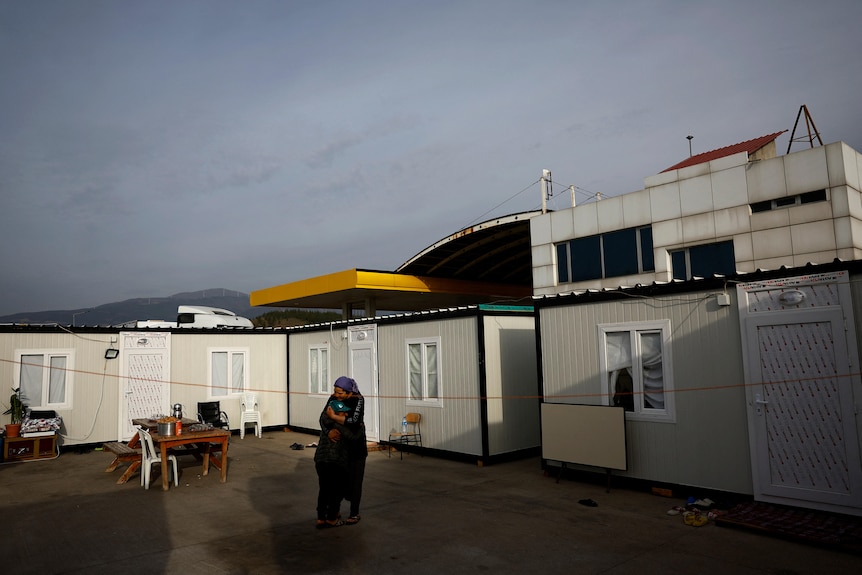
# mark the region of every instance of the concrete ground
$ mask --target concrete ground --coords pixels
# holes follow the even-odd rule
[[[258,438],[251,434],[230,439],[228,482],[221,484],[216,470],[201,478],[199,464],[191,457],[180,457],[180,484],[163,493],[157,470],[150,490],[142,489],[137,474],[125,485],[114,484],[123,471],[103,472],[113,456],[102,451],[64,452],[57,459],[0,465],[0,570],[5,574],[110,574],[371,573],[383,574],[468,573],[596,573],[775,574],[859,572],[860,557],[710,524],[699,528],[685,525],[681,516],[667,516],[666,511],[680,501],[631,490],[568,480],[557,481],[543,474],[538,458],[483,467],[413,454],[389,459],[384,451],[369,454],[360,524],[324,530],[314,529],[317,487],[312,450],[290,451],[289,444],[316,442],[315,436],[270,430]],[[581,499],[594,499],[598,507],[579,505]]]

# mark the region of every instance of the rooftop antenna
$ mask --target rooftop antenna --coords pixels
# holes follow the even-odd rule
[[[542,212],[543,214],[547,213],[547,199],[552,195],[551,186],[552,184],[551,171],[544,168],[542,172],[541,183],[542,205]]]
[[[800,108],[792,131],[788,145],[787,154],[789,154],[793,143],[798,141],[799,142],[808,141],[811,148],[815,148],[813,141],[816,136],[816,138],[822,147],[823,143],[807,107],[804,103]],[[806,126],[808,134],[807,138],[805,136],[795,137],[796,130],[803,112],[804,112]]]
[[[688,141],[689,145],[689,149],[690,157],[692,157],[692,141],[693,137],[690,133],[686,138]]]

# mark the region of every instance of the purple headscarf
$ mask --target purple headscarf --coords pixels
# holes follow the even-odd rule
[[[359,393],[359,389],[357,383],[351,378],[345,376],[341,376],[335,381],[334,386],[338,387],[342,389],[347,392],[357,394]]]

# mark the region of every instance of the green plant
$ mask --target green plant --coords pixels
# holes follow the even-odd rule
[[[12,424],[19,424],[23,422],[24,415],[26,410],[26,406],[24,402],[20,387],[18,388],[13,388],[13,393],[10,398],[10,407],[3,413],[10,415]]]

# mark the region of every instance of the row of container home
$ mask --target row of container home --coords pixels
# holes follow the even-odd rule
[[[356,380],[366,399],[366,430],[369,440],[387,441],[390,433],[399,429],[402,418],[408,411],[421,414],[422,447],[452,456],[472,458],[481,461],[537,449],[539,445],[539,409],[534,321],[532,307],[473,306],[464,308],[379,317],[375,319],[306,327],[291,332],[288,342],[290,410],[289,417],[292,428],[318,429],[318,416],[335,377],[347,373]]]
[[[334,379],[345,373],[355,378],[366,398],[368,439],[385,441],[407,412],[421,413],[423,448],[482,461],[539,447],[535,332],[532,308],[473,307],[391,316],[290,329],[153,329],[126,331],[108,328],[8,325],[0,327],[0,354],[3,358],[2,379],[24,387],[30,407],[54,410],[62,418],[61,445],[91,444],[132,438],[131,419],[170,413],[172,404],[181,403],[187,416],[195,417],[197,402],[218,400],[236,430],[239,423],[239,394],[243,391],[258,392],[263,427],[290,427],[314,432]],[[115,359],[107,359],[108,350],[118,350]]]

